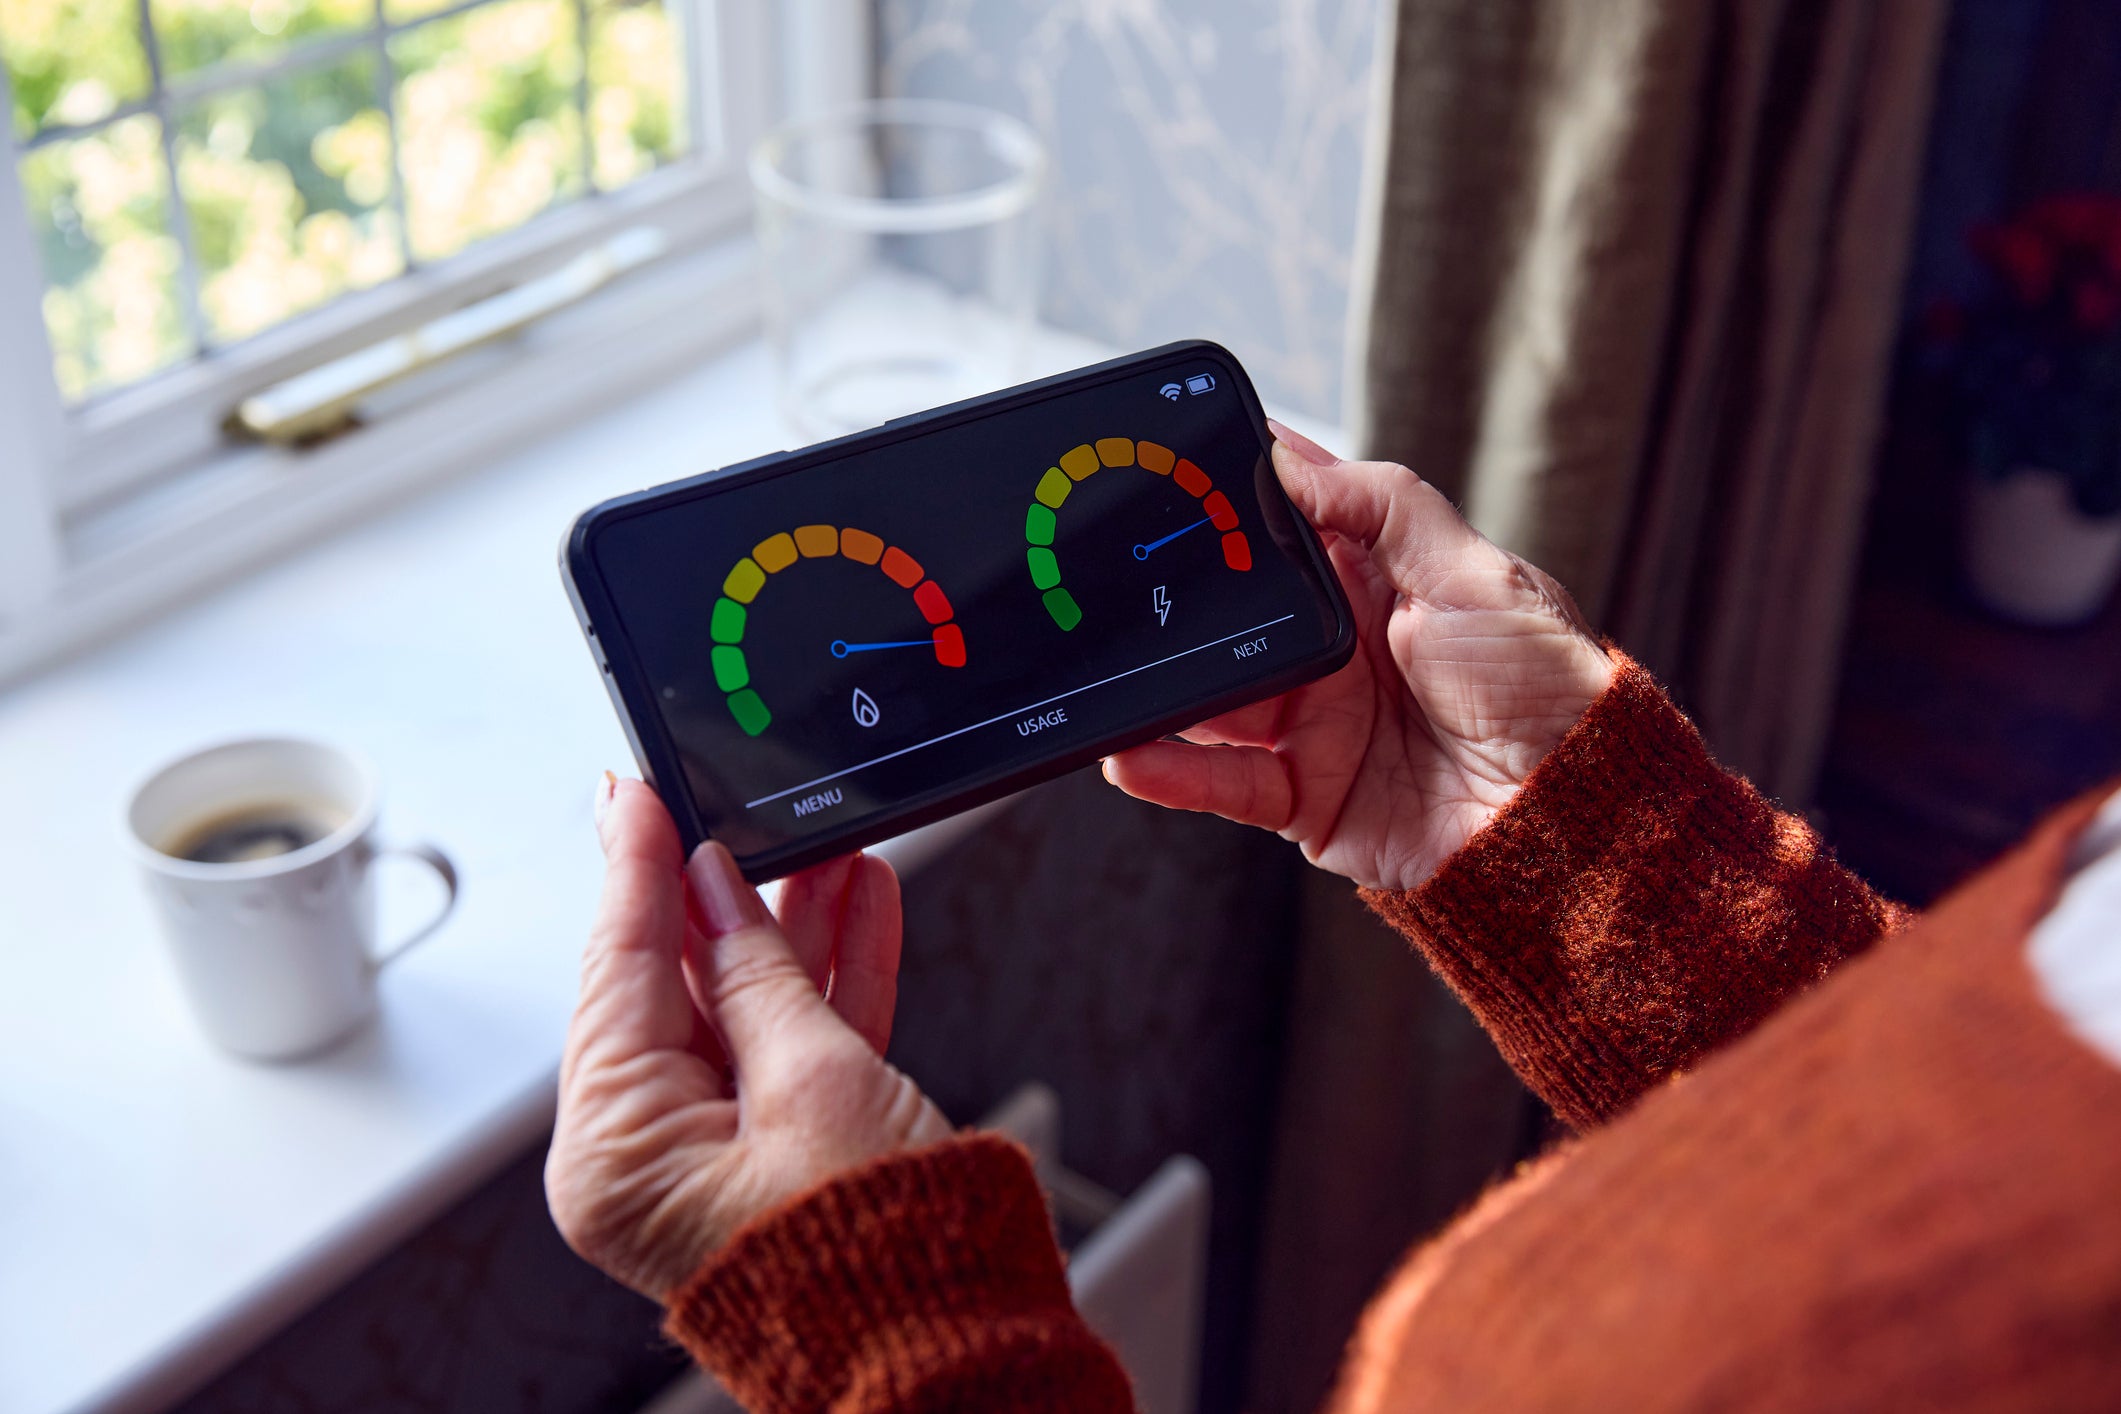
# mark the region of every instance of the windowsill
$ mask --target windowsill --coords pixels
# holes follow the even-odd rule
[[[756,334],[759,313],[753,243],[737,237],[667,258],[499,343],[475,349],[383,391],[363,405],[371,420],[352,434],[304,449],[224,446],[160,482],[106,504],[84,503],[69,517],[63,570],[55,592],[34,615],[0,623],[0,688],[93,641],[155,616],[173,601],[237,579],[254,568],[471,468],[503,464],[515,450],[605,411],[665,377]]]
[[[553,552],[572,515],[599,498],[793,444],[776,416],[766,353],[756,342],[0,696],[0,779],[8,782],[15,823],[0,834],[0,1102],[10,1154],[0,1176],[0,1408],[25,1411],[154,1409],[183,1396],[520,1153],[550,1124],[555,1069],[599,872],[589,808],[599,771],[631,760],[558,585]],[[445,930],[386,974],[381,1020],[331,1053],[303,1064],[256,1066],[215,1052],[190,1020],[119,839],[118,815],[129,786],[160,761],[215,738],[265,732],[311,735],[352,747],[374,760],[386,786],[385,835],[434,841],[453,853],[465,880],[461,906]],[[906,873],[972,826],[970,815],[880,847]],[[1040,373],[1104,356],[1088,341],[1042,332],[1032,362]],[[386,873],[385,933],[422,914],[428,896]]]

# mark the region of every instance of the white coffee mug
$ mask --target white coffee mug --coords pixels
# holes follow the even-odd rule
[[[433,846],[383,847],[374,840],[378,795],[374,773],[358,759],[332,747],[296,739],[249,739],[198,751],[160,769],[136,790],[127,811],[128,835],[164,924],[185,993],[208,1036],[229,1051],[251,1058],[282,1059],[317,1051],[347,1035],[375,1013],[379,970],[439,928],[457,901],[457,874],[451,861]],[[203,822],[280,805],[299,805],[329,829],[319,839],[271,857],[203,863],[166,852]],[[373,865],[391,855],[414,859],[435,870],[447,897],[438,915],[403,940],[378,950]]]

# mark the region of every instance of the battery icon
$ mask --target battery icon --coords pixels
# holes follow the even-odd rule
[[[1205,394],[1213,390],[1216,386],[1216,381],[1211,374],[1197,374],[1186,378],[1186,386],[1189,393],[1195,395]]]

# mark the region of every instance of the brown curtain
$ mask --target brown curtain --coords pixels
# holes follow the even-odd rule
[[[1368,454],[1404,461],[1455,497],[1481,529],[1569,583],[1591,618],[1674,687],[1723,759],[1792,806],[1807,804],[1821,758],[1852,584],[1946,4],[1927,0],[1399,0],[1386,32],[1365,248],[1359,253],[1350,423]]]
[[[1596,621],[1675,689],[1724,760],[1791,805],[1807,802],[1822,751],[1859,544],[1945,5],[1914,0],[1387,0],[1351,353],[1352,425],[1366,454],[1403,460],[1455,497],[1484,531],[1562,578]],[[1404,1250],[1539,1139],[1538,1119],[1484,1037],[1391,936],[1330,888],[1305,905],[1260,1276],[1249,1407],[1270,1414],[1316,1408],[1360,1305]]]

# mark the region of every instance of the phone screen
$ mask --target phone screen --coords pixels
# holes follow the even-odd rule
[[[1159,721],[1180,705],[1223,697],[1332,649],[1341,627],[1324,566],[1271,473],[1265,432],[1241,370],[1207,353],[1198,352],[895,435],[888,431],[839,455],[710,480],[596,524],[589,549],[631,656],[683,773],[700,825],[744,859],[1022,772],[1027,765]]]

